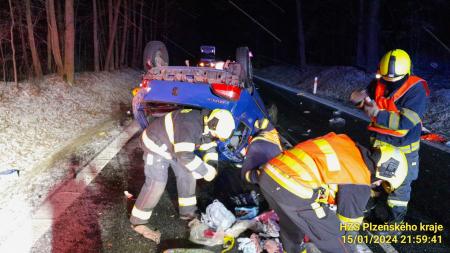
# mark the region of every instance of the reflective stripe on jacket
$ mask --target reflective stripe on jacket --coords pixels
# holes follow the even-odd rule
[[[293,148],[284,152],[278,156],[274,158],[264,167],[264,171],[278,183],[285,188],[294,194],[303,198],[312,195],[312,190],[322,187],[328,188],[328,184],[353,184],[370,185],[370,173],[356,145],[347,135],[341,134],[329,133],[327,135],[300,143]]]
[[[395,102],[403,96],[404,96],[407,91],[417,84],[421,83],[426,91],[426,95],[429,96],[429,90],[426,81],[416,76],[409,76],[405,82],[393,93],[389,96],[385,98],[386,86],[380,79],[377,83],[375,89],[374,99],[379,109],[389,111],[389,121],[388,126],[383,126],[376,123],[376,119],[369,125],[368,130],[382,134],[388,135],[396,137],[403,137],[407,134],[409,130],[400,128],[400,117],[402,116],[407,118],[411,123],[413,125],[421,124],[421,118],[417,113],[410,109],[406,108],[402,108],[398,109]]]

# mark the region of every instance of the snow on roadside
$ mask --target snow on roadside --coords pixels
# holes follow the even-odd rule
[[[351,106],[348,99],[352,91],[358,88],[366,88],[374,76],[352,67],[345,66],[321,67],[310,66],[305,71],[301,72],[295,66],[271,66],[254,72],[257,74],[269,79],[312,93],[314,81],[314,77],[318,76],[318,86],[316,95],[333,100],[346,105]],[[428,110],[424,118],[424,126],[433,132],[438,133],[450,138],[450,127],[448,123],[450,120],[450,84],[446,77],[442,77],[434,76],[433,79],[428,81],[431,92]]]
[[[26,175],[37,163],[64,146],[64,144],[75,138],[87,128],[93,127],[110,118],[116,118],[122,109],[128,107],[131,101],[131,89],[139,83],[141,75],[138,71],[128,69],[123,71],[92,73],[76,73],[76,84],[71,87],[66,84],[56,75],[45,76],[43,80],[38,83],[24,82],[19,84],[19,90],[15,89],[12,83],[0,83],[0,172],[10,169],[17,169]]]

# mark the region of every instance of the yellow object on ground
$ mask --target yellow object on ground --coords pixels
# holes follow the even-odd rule
[[[223,253],[228,252],[233,249],[235,242],[235,238],[232,236],[228,236],[227,234],[224,238],[224,242],[223,246],[225,249],[220,252]]]

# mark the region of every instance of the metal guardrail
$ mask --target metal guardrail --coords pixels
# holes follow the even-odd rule
[[[370,119],[362,112],[358,109],[350,108],[346,106],[317,96],[306,92],[296,88],[281,84],[276,82],[260,76],[254,75],[253,78],[258,82],[274,86],[287,91],[295,94],[304,98],[315,102],[327,107],[331,108],[331,109],[340,111],[347,114],[355,119],[369,123]],[[426,145],[433,148],[441,151],[446,152],[450,155],[450,147],[442,144],[421,140],[421,145]]]

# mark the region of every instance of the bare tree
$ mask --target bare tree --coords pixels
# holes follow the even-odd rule
[[[298,33],[297,31],[298,40],[299,60],[300,69],[302,70],[305,68],[306,64],[305,47],[305,43],[303,27],[303,20],[301,8],[301,0],[296,0],[297,16],[297,25]]]
[[[36,46],[35,44],[34,33],[33,25],[31,17],[31,9],[30,0],[25,0],[26,16],[26,17],[28,36],[32,58],[34,71],[37,78],[41,78],[43,74],[42,75],[42,70],[40,61]]]
[[[64,69],[61,54],[59,43],[59,36],[57,27],[55,11],[54,0],[46,0],[48,16],[48,18],[47,22],[49,27],[51,44],[52,51],[53,55],[57,68],[57,73],[61,76],[65,75],[64,74]]]
[[[367,70],[371,72],[375,72],[377,67],[378,59],[378,50],[379,28],[379,18],[380,0],[372,0],[368,1],[369,5],[368,12],[368,21],[366,42],[367,50],[366,62],[367,66]]]
[[[98,32],[97,7],[96,0],[92,0],[93,8],[93,32],[94,60],[94,68],[96,72],[100,71],[99,58],[99,47]]]
[[[107,69],[111,69],[112,66],[111,65],[112,61],[113,49],[115,39],[115,35],[117,30],[117,27],[118,17],[121,0],[117,0],[115,7],[116,10],[115,13],[112,26],[111,35],[108,47],[105,63],[105,68]]]
[[[125,63],[125,56],[126,50],[125,52],[126,46],[126,44],[128,36],[128,17],[127,0],[124,0],[124,7],[123,5],[124,13],[124,21],[122,35],[121,51],[120,58],[120,64],[122,67]]]
[[[139,29],[138,34],[137,42],[136,49],[137,47],[137,52],[136,59],[140,58],[138,56],[141,52],[142,54],[142,44],[143,26],[143,13],[144,1],[141,0],[140,11]]]
[[[19,28],[20,26],[19,32],[21,41],[22,49],[22,70],[24,67],[27,76],[29,77],[31,75],[30,70],[30,65],[28,61],[29,60],[27,46],[24,34],[24,28],[25,26],[23,22],[22,12],[20,11],[18,11],[17,15],[19,19]]]
[[[74,52],[75,32],[74,15],[73,0],[65,0],[65,44],[64,48],[65,48],[64,60],[65,60],[64,66],[65,78],[68,83],[72,85],[74,82]]]
[[[10,40],[12,52],[13,67],[14,75],[14,81],[16,85],[17,86],[18,86],[18,82],[17,71],[15,52],[14,38],[14,28],[15,24],[13,7],[11,1],[12,0],[8,0],[9,2],[10,15],[11,21],[10,34],[11,38]]]

